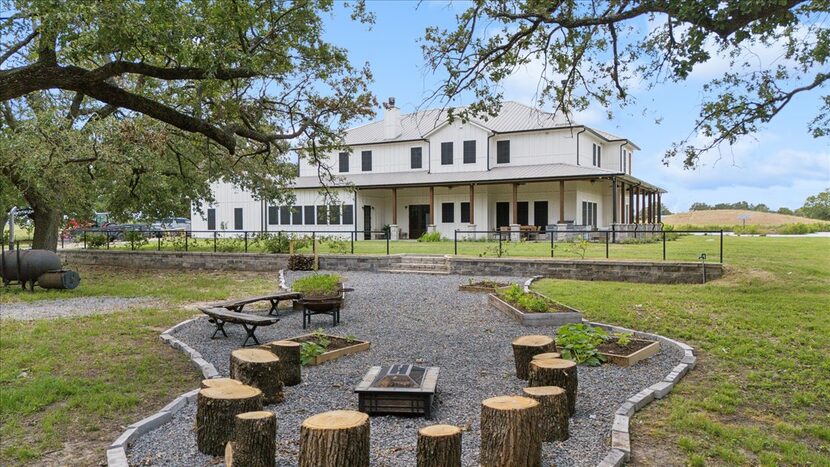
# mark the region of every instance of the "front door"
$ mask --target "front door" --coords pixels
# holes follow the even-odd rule
[[[510,220],[510,203],[506,202],[496,202],[496,228],[498,229],[504,226],[509,226]]]
[[[372,221],[372,217],[371,213],[372,207],[364,204],[363,209],[364,240],[371,240]]]
[[[544,231],[548,223],[548,201],[535,201],[534,204],[534,224],[540,228],[540,231]]]
[[[409,205],[409,239],[415,239],[420,238],[427,230],[429,214],[429,205]]]

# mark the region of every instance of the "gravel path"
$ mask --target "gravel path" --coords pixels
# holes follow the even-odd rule
[[[133,308],[149,306],[158,303],[158,299],[150,298],[131,298],[99,296],[101,297],[81,297],[62,299],[32,301],[34,302],[0,303],[0,319],[7,319],[30,320],[85,316],[96,314],[111,313]]]
[[[348,294],[340,325],[332,330],[334,334],[355,336],[373,342],[370,350],[304,370],[302,385],[286,388],[286,402],[268,408],[276,413],[278,424],[277,464],[281,466],[297,465],[299,425],[308,416],[328,410],[357,407],[357,397],[352,390],[370,366],[423,361],[424,365],[441,367],[433,420],[385,416],[371,418],[371,457],[373,466],[413,466],[417,428],[434,423],[455,424],[466,428],[463,437],[463,465],[478,465],[480,401],[489,397],[520,393],[526,382],[516,379],[510,342],[516,337],[527,334],[553,334],[553,328],[524,328],[488,306],[485,294],[458,292],[456,287],[468,278],[456,276],[400,275],[350,272],[344,274],[347,286],[356,289]],[[663,378],[681,358],[679,351],[663,349],[657,356],[627,369],[608,364],[597,368],[580,367],[577,411],[571,422],[568,441],[543,444],[543,457],[545,465],[570,466],[596,465],[608,451],[614,410],[628,397]],[[192,429],[196,412],[193,404],[175,415],[172,422],[142,437],[128,453],[132,465],[205,466],[221,462],[197,452]],[[213,326],[204,319],[179,329],[175,336],[191,346],[217,367],[220,374],[227,375],[229,352],[242,343],[244,332],[239,326],[228,326],[229,338],[210,341]],[[300,312],[290,312],[276,325],[258,332],[261,342],[303,334]],[[330,328],[330,321],[324,316],[315,316],[314,327]],[[295,273],[287,276],[289,283],[299,275]]]

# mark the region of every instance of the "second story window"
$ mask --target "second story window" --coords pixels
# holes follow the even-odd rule
[[[411,147],[411,169],[418,169],[422,168],[422,147]]]
[[[497,141],[497,163],[501,164],[510,162],[510,140],[504,140],[502,141]]]
[[[453,165],[453,142],[445,142],[441,144],[441,165]]]
[[[361,168],[363,172],[372,170],[372,151],[362,151],[361,156],[362,167]]]
[[[601,167],[601,153],[602,147],[594,143],[593,146],[593,165],[597,167]]]
[[[344,173],[349,172],[349,154],[346,152],[342,152],[340,153],[339,154],[339,172]]]
[[[463,163],[467,164],[476,162],[476,141],[474,140],[463,141]]]

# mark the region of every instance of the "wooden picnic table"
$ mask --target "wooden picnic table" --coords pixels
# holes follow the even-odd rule
[[[281,292],[273,294],[225,301],[213,304],[210,307],[219,307],[236,312],[240,312],[241,313],[246,305],[262,301],[269,301],[271,305],[268,314],[278,316],[278,306],[281,301],[301,299],[301,294],[294,292]]]

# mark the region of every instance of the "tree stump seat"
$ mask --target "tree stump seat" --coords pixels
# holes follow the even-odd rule
[[[501,396],[483,400],[481,408],[481,438],[480,463],[482,467],[500,467],[504,466],[527,467],[536,467],[541,465],[541,446],[542,438],[539,426],[539,416],[540,404],[536,400],[521,396]]]
[[[258,388],[263,392],[263,401],[266,405],[282,402],[284,398],[283,393],[283,386],[279,369],[279,358],[271,352],[258,348],[245,348],[235,350],[231,353],[230,362],[230,374],[231,378],[238,380],[245,384]]]
[[[534,360],[530,366],[530,372],[528,386],[532,387],[545,386],[555,386],[563,388],[566,392],[568,403],[568,410],[569,416],[573,416],[575,412],[578,382],[577,370],[577,366],[575,362],[568,360],[556,359]]]
[[[199,390],[197,397],[197,408],[195,429],[198,449],[202,453],[214,456],[223,455],[226,443],[233,439],[236,415],[243,413],[262,410],[262,390],[246,385],[224,384],[217,387],[209,387]]]
[[[370,439],[369,416],[365,413],[348,410],[335,410],[314,415],[304,420],[300,430],[300,444],[299,467],[369,467]]]
[[[517,378],[527,381],[529,373],[529,365],[533,357],[538,354],[546,353],[556,351],[555,346],[554,339],[548,336],[540,335],[527,335],[515,339],[512,343]]]
[[[302,383],[301,356],[301,344],[297,342],[289,340],[280,340],[265,344],[261,347],[276,355],[279,359],[279,369],[281,378],[285,386],[294,386]]]
[[[275,467],[276,443],[276,430],[277,426],[275,414],[267,411],[256,411],[239,414],[235,418],[235,426],[234,439],[226,444],[225,451],[225,461],[226,467]]]
[[[524,395],[537,401],[540,403],[540,417],[539,428],[542,433],[542,438],[544,442],[563,441],[569,438],[569,414],[566,391],[562,388],[555,386],[539,386],[537,387],[528,387],[523,389]]]
[[[461,467],[462,441],[462,433],[459,427],[452,425],[432,425],[420,429],[418,433],[416,451],[416,457],[417,467]]]

